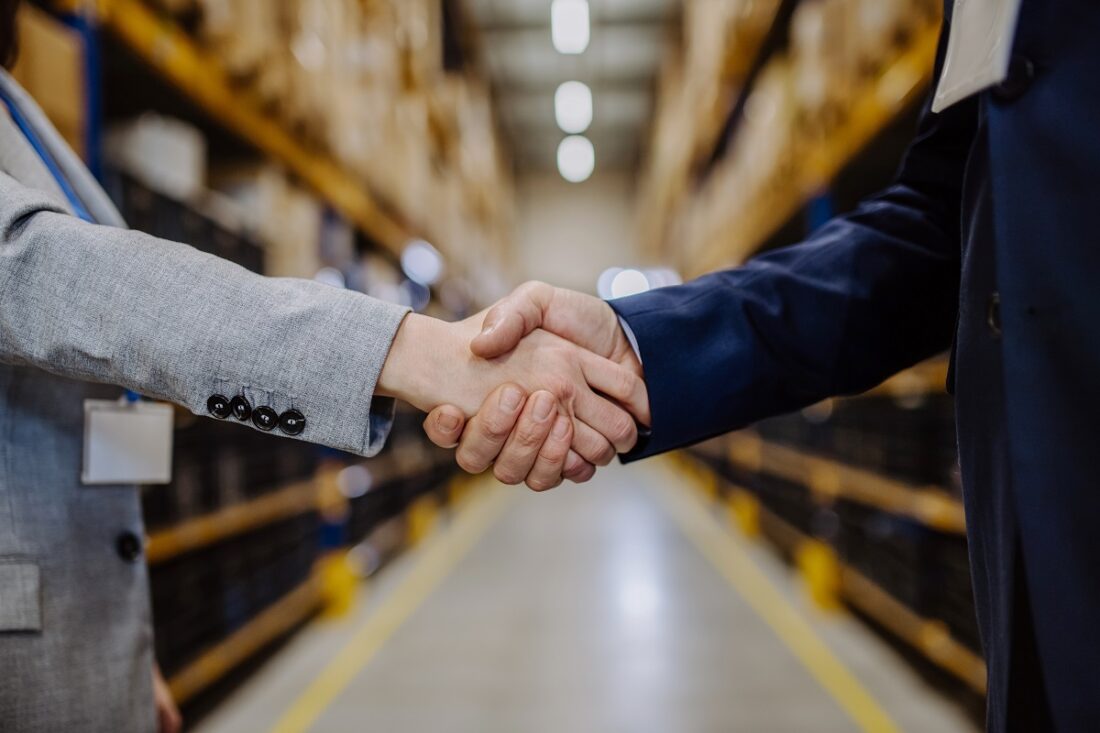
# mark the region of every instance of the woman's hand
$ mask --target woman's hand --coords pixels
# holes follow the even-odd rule
[[[154,663],[152,672],[153,676],[153,688],[157,722],[157,733],[179,733],[182,728],[182,718],[171,692],[157,664]]]

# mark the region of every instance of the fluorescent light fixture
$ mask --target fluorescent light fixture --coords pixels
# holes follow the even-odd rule
[[[602,272],[597,281],[597,295],[606,300],[647,291],[652,289],[681,284],[683,279],[674,269],[664,267],[640,269],[630,269],[619,267],[611,267]]]
[[[443,261],[439,252],[427,241],[420,239],[415,239],[408,243],[401,254],[401,267],[410,280],[424,286],[430,286],[438,282],[443,273]]]
[[[611,298],[618,298],[645,292],[651,289],[651,285],[645,273],[635,269],[624,269],[613,278],[611,284]]]
[[[366,494],[372,486],[373,480],[370,470],[361,464],[353,464],[340,471],[337,475],[337,485],[341,494],[350,499],[358,498]]]
[[[314,276],[314,280],[323,284],[342,289],[346,287],[346,281],[342,272],[338,269],[326,266],[321,268]]]
[[[553,0],[551,7],[551,25],[553,45],[557,51],[563,54],[578,54],[583,53],[589,44],[590,36],[589,6],[587,0]]]
[[[606,300],[612,297],[611,285],[615,277],[625,268],[619,267],[612,267],[603,271],[598,278],[597,283],[597,295],[601,298]]]
[[[562,140],[557,151],[557,162],[559,171],[563,178],[570,182],[577,183],[587,180],[591,175],[595,166],[595,152],[592,144],[585,136],[573,135]]]
[[[555,94],[555,115],[558,126],[565,132],[571,134],[577,134],[585,132],[591,124],[593,119],[593,100],[591,91],[587,85],[578,81],[569,81],[560,85]]]

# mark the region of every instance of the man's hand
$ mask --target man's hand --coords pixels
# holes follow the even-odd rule
[[[550,331],[617,364],[640,381],[642,374],[641,365],[610,306],[598,298],[532,281],[524,285],[492,307],[485,315],[482,332],[471,342],[470,351],[483,358],[493,358],[507,353],[537,328]],[[545,463],[535,472],[527,454],[514,449],[500,437],[514,431],[528,435],[537,435],[537,427],[531,424],[527,411],[505,409],[490,397],[467,427],[462,412],[449,404],[438,407],[426,418],[424,427],[430,439],[442,447],[459,446],[459,455],[471,468],[483,470],[492,463],[496,477],[509,483],[520,483],[515,478],[527,468],[526,483],[533,489],[540,490],[557,485],[563,477],[579,483],[590,479],[596,469],[572,450],[567,456],[560,476],[547,476]],[[631,410],[640,423],[648,426],[650,419],[647,396],[644,409]]]
[[[425,410],[444,404],[454,405],[463,419],[476,414],[489,394],[503,383],[515,383],[525,392],[546,391],[555,397],[557,412],[572,421],[572,450],[591,464],[604,465],[612,460],[616,451],[630,450],[638,438],[634,415],[648,417],[648,399],[641,377],[619,364],[542,330],[531,332],[507,353],[488,359],[473,355],[469,345],[482,329],[483,315],[453,325],[410,313],[399,330],[379,380],[378,393],[397,397]],[[529,455],[534,439],[548,425],[554,430],[543,401],[535,400],[524,414],[524,424],[535,423],[530,431],[518,431],[504,446],[509,455]],[[504,407],[497,400],[495,409],[517,409]],[[521,481],[526,475],[511,478]]]
[[[456,406],[446,405],[434,409],[424,422],[424,430],[433,442],[444,448],[456,448],[456,462],[464,471],[480,474],[491,466],[495,477],[503,483],[512,484],[526,483],[532,490],[541,491],[557,487],[564,478],[580,483],[590,480],[596,468],[570,449],[572,435],[571,424],[560,415],[553,421],[539,418],[541,410],[532,406],[555,399],[550,392],[537,392],[530,397],[517,385],[506,383],[490,394],[474,417],[467,422],[464,414]]]

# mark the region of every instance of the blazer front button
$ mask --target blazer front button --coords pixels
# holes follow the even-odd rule
[[[992,95],[997,101],[1006,103],[1016,100],[1024,94],[1033,82],[1036,75],[1035,64],[1028,57],[1018,54],[1014,54],[1011,58],[1008,72],[1005,80],[992,88]]]
[[[117,536],[115,545],[116,551],[120,558],[128,562],[134,562],[141,556],[143,548],[141,539],[134,533],[129,531],[125,531]]]
[[[262,406],[255,409],[252,413],[252,423],[259,429],[263,431],[270,431],[279,423],[279,416],[273,409],[267,406]]]
[[[230,405],[233,416],[240,421],[247,421],[251,416],[253,411],[251,406],[247,399],[242,395],[238,395],[231,401]]]
[[[999,338],[1002,334],[1002,330],[1000,308],[1000,297],[998,292],[995,292],[990,295],[987,306],[987,325],[994,337]]]
[[[306,420],[303,414],[296,410],[291,409],[286,411],[279,416],[279,426],[281,431],[287,435],[296,436],[302,433],[305,427]]]
[[[214,394],[208,398],[207,405],[208,410],[211,415],[219,419],[226,419],[231,413],[230,400],[225,396],[218,394]]]

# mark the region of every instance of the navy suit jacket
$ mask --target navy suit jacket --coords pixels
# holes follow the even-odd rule
[[[741,267],[610,303],[637,336],[651,400],[653,431],[628,460],[686,445],[831,396],[862,392],[901,369],[952,346],[959,444],[977,609],[989,671],[988,727],[992,730],[1100,731],[1100,233],[1100,5],[1091,0],[1024,0],[1007,81],[936,114],[924,109],[917,134],[892,186],[820,229],[802,244],[766,254]],[[942,64],[948,17],[936,69]]]

